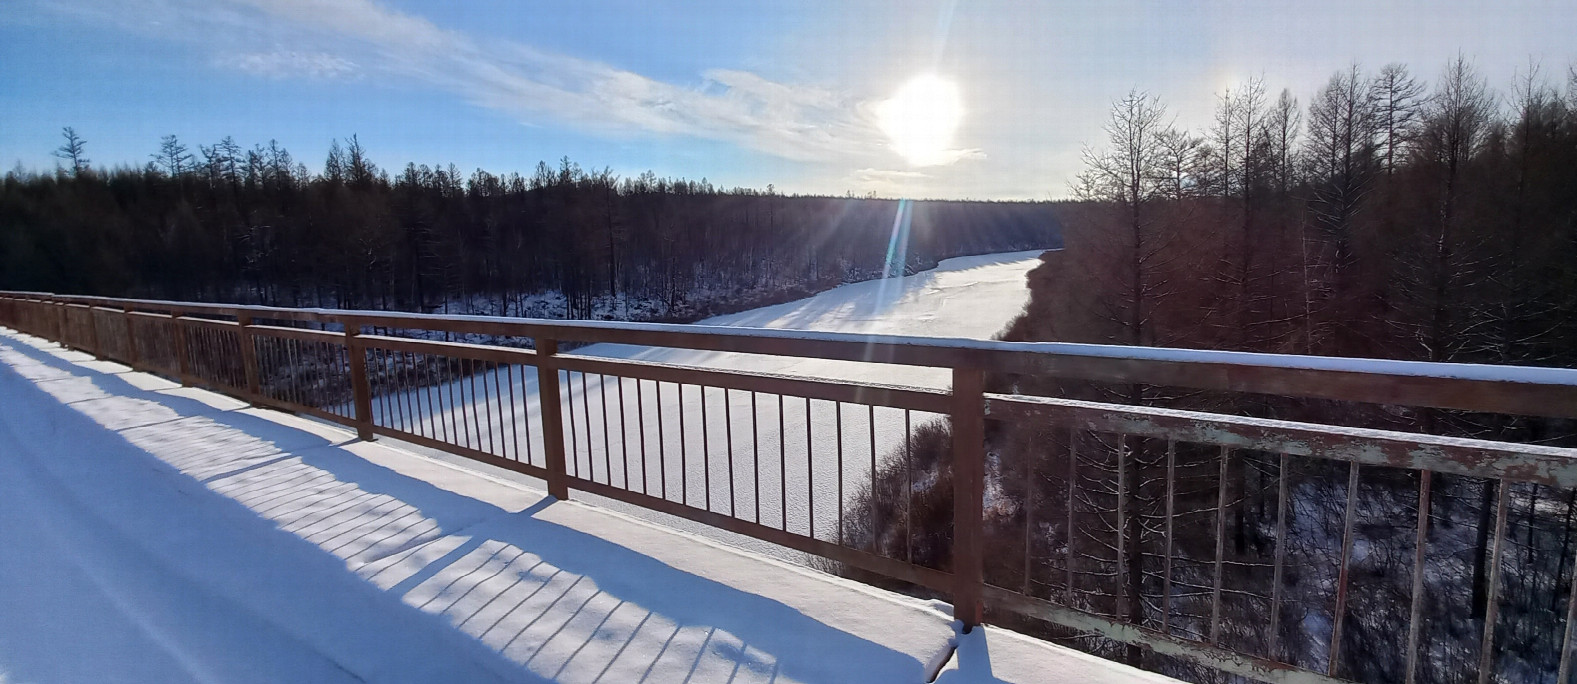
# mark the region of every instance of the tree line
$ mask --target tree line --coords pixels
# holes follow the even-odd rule
[[[1088,148],[1063,229],[1064,246],[1030,274],[1031,302],[1002,338],[1542,366],[1577,366],[1577,70],[1555,85],[1533,64],[1503,90],[1492,88],[1467,59],[1458,56],[1428,83],[1403,64],[1342,68],[1305,100],[1253,78],[1217,95],[1214,121],[1200,132],[1178,128],[1159,99],[1137,90],[1114,102],[1102,143]],[[1420,477],[1415,471],[1367,466],[1355,473],[1345,463],[1046,426],[988,422],[987,580],[1124,622],[1170,633],[1361,682],[1405,680]],[[1416,682],[1476,682],[1482,660],[1500,681],[1553,681],[1561,654],[1577,543],[1577,492],[1524,484],[1509,485],[1503,522],[1498,481],[1435,473],[1431,493]],[[1577,447],[1577,422],[1207,392],[1142,384],[1106,385],[1029,376],[989,377],[987,390]],[[850,523],[850,535],[895,557],[912,542],[916,559],[946,569],[951,541],[950,435],[944,422],[916,434],[913,455],[893,456],[855,510],[876,511]],[[1193,681],[1233,681],[1205,667],[1032,621],[1019,627],[1104,655]],[[1496,529],[1504,529],[1498,598],[1491,592]],[[1342,549],[1348,497],[1353,501],[1354,544]],[[1338,615],[1335,593],[1345,560],[1349,594]],[[1224,573],[1219,613],[1212,603],[1216,567]],[[1489,654],[1483,653],[1485,624],[1494,617]],[[1330,643],[1335,622],[1343,623],[1339,644]],[[921,521],[906,541],[906,520]]]
[[[499,314],[682,321],[801,297],[837,284],[881,276],[887,270],[913,272],[952,256],[1048,247],[1057,243],[1059,205],[1048,203],[921,201],[909,207],[905,246],[894,263],[888,256],[900,206],[895,200],[782,195],[774,187],[720,189],[709,182],[585,169],[565,158],[554,167],[540,162],[531,175],[409,164],[394,174],[375,166],[357,136],[331,144],[320,173],[312,173],[276,142],[246,149],[229,137],[193,150],[174,136],[165,136],[145,167],[105,169],[91,165],[84,137],[67,127],[53,174],[14,169],[0,183],[0,288],[72,293],[251,303],[448,311],[451,306]],[[558,307],[531,307],[541,293],[550,293]]]

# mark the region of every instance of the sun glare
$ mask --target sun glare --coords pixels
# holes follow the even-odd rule
[[[933,74],[923,74],[911,78],[889,99],[880,103],[876,109],[879,128],[888,136],[894,150],[913,166],[926,166],[943,163],[949,160],[954,135],[962,117],[963,109],[959,90],[954,83]]]

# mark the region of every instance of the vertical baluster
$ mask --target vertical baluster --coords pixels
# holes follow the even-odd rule
[[[386,406],[385,429],[403,432],[403,417],[398,358],[402,352],[390,349],[383,349],[383,365],[382,374]],[[325,360],[323,375],[325,388],[324,397],[326,401],[332,388],[335,374],[332,363],[328,354],[330,350],[318,344],[319,357]]]
[[[913,562],[912,510],[913,492],[912,432],[911,423],[911,410],[904,409],[904,447],[905,469],[905,507],[904,511],[905,559],[909,562]]]
[[[506,423],[505,412],[505,398],[504,387],[509,383],[500,379],[500,373],[509,373],[509,365],[493,362],[490,375],[493,380],[493,397],[497,412],[498,426],[496,435],[499,443],[498,455],[503,458],[511,458],[513,441],[513,422]],[[510,432],[511,439],[505,440],[506,426]],[[514,460],[518,460],[518,455],[514,455]]]
[[[517,424],[522,427],[525,434],[526,462],[533,463],[533,451],[531,433],[531,424],[529,397],[525,392],[526,367],[520,366],[520,385],[522,389],[522,394],[520,398],[521,406],[521,416]],[[540,413],[540,386],[539,388],[539,417]]]
[[[384,375],[390,414],[388,427],[393,430],[405,431],[405,412],[403,408],[403,392],[401,372],[401,360],[404,353],[394,350],[385,350],[384,359],[385,366]],[[332,371],[326,374],[332,379]]]
[[[1220,450],[1218,480],[1218,497],[1216,511],[1216,526],[1214,576],[1212,592],[1210,628],[1209,640],[1211,644],[1217,644],[1219,640],[1222,583],[1225,551],[1225,527],[1227,499],[1228,470],[1230,451],[1228,447],[1223,446]]]
[[[1274,566],[1272,584],[1271,610],[1269,627],[1267,656],[1273,660],[1279,659],[1278,652],[1280,627],[1281,596],[1285,561],[1287,526],[1286,515],[1289,502],[1289,484],[1288,470],[1291,458],[1286,454],[1281,454],[1279,459],[1278,480],[1278,498],[1276,544],[1274,552]]]
[[[204,342],[203,348],[204,354],[204,364],[205,368],[204,379],[208,382],[210,387],[217,388],[224,384],[221,361],[223,357],[219,337],[219,330],[210,325],[203,326]]]
[[[462,443],[455,415],[454,388],[452,378],[454,374],[452,359],[435,354],[432,356],[438,376],[434,394],[440,408],[439,418],[446,443],[457,445]]]
[[[732,436],[731,403],[731,396],[729,388],[724,388],[725,430],[725,438],[727,445],[727,459],[729,478],[729,511],[730,517],[736,517],[736,475],[734,463],[734,452]]]
[[[294,382],[293,385],[297,391],[297,404],[303,406],[309,405],[310,387],[311,377],[307,364],[303,362],[305,356],[301,348],[304,342],[298,341],[292,341],[289,348],[291,352],[293,375],[293,379],[299,378],[299,382]],[[212,370],[212,365],[205,361],[202,372],[206,377]],[[211,339],[204,327],[204,344],[205,348],[211,343]]]
[[[1429,525],[1432,471],[1422,470],[1419,474],[1419,491],[1415,543],[1415,564],[1412,580],[1412,589],[1407,647],[1406,684],[1413,684],[1416,680],[1419,643],[1422,630],[1422,610],[1425,587],[1424,582],[1428,531]],[[1564,670],[1556,682],[1566,682]],[[1566,661],[1563,651],[1562,665],[1563,669]],[[1568,617],[1568,630],[1570,630],[1570,617]]]
[[[493,425],[492,397],[487,390],[488,366],[487,362],[478,362],[473,364],[473,371],[476,371],[479,364],[481,370],[472,374],[473,398],[477,396],[477,379],[479,375],[481,382],[480,412],[483,416],[486,432],[487,452],[494,455],[499,455],[497,443],[497,437]],[[484,426],[478,426],[479,431]]]
[[[387,429],[393,426],[393,416],[389,372],[388,372],[390,351],[380,347],[370,347],[369,351],[374,359],[371,381],[375,381],[372,387],[377,409],[375,413],[375,426]],[[316,345],[311,345],[305,355],[313,359],[315,367],[315,357]],[[317,377],[312,384],[317,388],[321,383],[322,375],[314,372]],[[314,392],[315,397],[322,393]]]
[[[452,386],[456,396],[456,401],[454,405],[460,433],[463,437],[466,447],[480,450],[480,435],[473,429],[471,420],[475,417],[472,405],[475,399],[467,399],[467,383],[473,376],[471,365],[467,359],[454,359],[458,370]],[[473,434],[477,442],[473,445]]]
[[[403,393],[405,401],[405,412],[408,417],[405,428],[410,434],[418,434],[421,429],[421,410],[419,404],[417,366],[417,356],[411,352],[406,352],[401,356]]]
[[[420,391],[416,398],[417,407],[424,419],[419,423],[419,428],[425,436],[437,440],[441,439],[440,433],[439,414],[433,403],[432,391],[434,387],[431,360],[427,354],[417,354],[416,358],[418,381],[420,385]]]
[[[688,472],[687,458],[685,409],[683,393],[684,383],[677,383],[676,389],[679,419],[678,423],[679,431],[679,451],[681,475],[680,482],[680,502],[688,504],[687,488]]]
[[[1027,451],[1024,455],[1024,468],[1025,472],[1024,483],[1024,566],[1023,571],[1024,577],[1021,592],[1027,596],[1031,596],[1032,541],[1034,490],[1033,483],[1034,457]]]
[[[1163,566],[1162,615],[1161,630],[1163,634],[1170,634],[1170,618],[1172,598],[1175,502],[1176,470],[1175,466],[1176,444],[1175,440],[1168,440],[1166,459],[1166,487],[1164,540],[1165,552]]]
[[[595,472],[592,430],[589,408],[588,386],[585,371],[580,371],[580,377],[582,408],[582,415],[585,433],[585,441],[587,448],[587,468],[585,478],[595,481]]]
[[[868,482],[871,494],[868,501],[868,513],[872,526],[871,553],[878,553],[877,543],[878,537],[875,529],[878,524],[876,512],[876,483],[877,463],[876,430],[874,418],[874,405],[867,405],[868,416],[870,458],[869,478]]]
[[[1499,590],[1506,523],[1507,523],[1510,482],[1500,479],[1497,483],[1498,489],[1497,510],[1493,545],[1490,562],[1490,573],[1480,657],[1479,670],[1477,681],[1481,684],[1486,684],[1491,681],[1495,660],[1494,645],[1499,606]]]
[[[603,433],[604,439],[604,453],[606,481],[609,486],[613,486],[613,482],[611,466],[611,438],[609,411],[607,393],[607,379],[605,374],[599,374],[599,396],[601,400]]]
[[[431,414],[423,407],[423,397],[425,393],[426,384],[422,372],[421,355],[412,351],[407,357],[408,381],[408,395],[409,409],[412,416],[410,431],[414,434],[427,437],[427,427],[431,424],[426,420]]]
[[[390,408],[390,415],[387,428],[404,433],[406,419],[403,403],[404,399],[400,369],[403,352],[397,350],[385,349],[385,369],[384,374]],[[333,370],[331,364],[326,366],[327,386],[332,388]],[[320,346],[320,351],[327,359],[329,350]]]
[[[1117,619],[1120,623],[1129,617],[1129,607],[1127,552],[1127,471],[1128,451],[1127,436],[1119,434],[1117,439],[1116,528],[1116,573]]]
[[[391,371],[393,364],[392,359],[394,351],[383,348],[376,348],[377,368],[376,377],[378,381],[376,395],[381,408],[381,426],[385,429],[397,429],[398,423],[396,404],[398,400],[395,387],[395,380]],[[326,389],[329,385],[327,381],[331,375],[326,364],[319,374],[322,386]],[[313,350],[314,360],[324,358],[318,354],[322,350],[314,343]],[[319,395],[323,394],[320,390]]]
[[[465,427],[464,414],[460,407],[460,403],[456,401],[456,391],[460,381],[459,374],[463,372],[463,368],[456,370],[458,365],[454,360],[448,357],[441,357],[443,361],[443,366],[446,376],[444,386],[448,394],[448,408],[445,412],[449,422],[450,433],[454,444],[459,445],[469,445],[469,431]],[[466,433],[462,439],[462,432]],[[463,392],[460,397],[463,401]]]
[[[463,410],[463,390],[460,386],[460,380],[463,376],[463,367],[454,359],[441,356],[447,376],[443,387],[447,390],[447,407],[445,413],[449,421],[450,436],[454,444],[464,446],[469,445],[469,431]]]
[[[571,443],[568,462],[572,468],[571,472],[579,477],[580,452],[578,446],[579,439],[575,414],[575,397],[572,371],[564,370],[563,387],[567,394],[567,403],[569,419],[569,435]]]
[[[1344,518],[1344,531],[1341,551],[1335,610],[1333,614],[1333,625],[1327,673],[1335,677],[1339,669],[1342,631],[1345,617],[1349,577],[1351,550],[1353,544],[1355,511],[1359,476],[1359,464],[1355,461],[1350,463]]]
[[[495,428],[495,404],[497,404],[497,392],[489,389],[489,378],[493,378],[496,386],[496,364],[488,361],[476,361],[476,366],[480,368],[476,375],[476,380],[480,382],[481,410],[483,418],[483,428],[486,432],[487,438],[487,453],[497,456],[502,457],[501,434],[502,426],[501,421]]]
[[[630,489],[628,436],[625,401],[624,376],[617,376],[617,381],[619,397],[619,411],[621,426],[621,449],[623,460],[623,485],[626,489]]]
[[[426,393],[430,409],[429,414],[430,420],[436,421],[436,426],[429,428],[446,443],[451,443],[449,432],[449,426],[444,408],[443,395],[444,384],[443,377],[446,373],[436,367],[440,359],[434,355],[427,354],[428,361],[426,365],[429,381]]]
[[[762,411],[755,401],[755,392],[752,388],[751,395],[751,475],[755,480],[755,523],[762,524],[762,422],[759,417]],[[1577,576],[1577,570],[1571,573]]]
[[[397,360],[399,353],[394,350],[384,349],[383,354],[383,365],[382,376],[385,389],[387,410],[386,427],[392,430],[403,430],[403,413],[401,409],[401,396],[398,369],[399,365]],[[332,380],[332,371],[325,365],[325,381]],[[332,386],[328,381],[325,386]]]
[[[844,545],[844,454],[842,432],[842,401],[834,401],[835,417],[836,460],[837,474],[837,495],[838,499],[836,520],[837,528],[837,544]]]
[[[506,384],[508,391],[510,416],[509,420],[512,457],[517,462],[521,461],[519,434],[520,419],[518,413],[519,406],[515,391],[515,365],[509,364],[504,367],[506,375]],[[529,463],[529,454],[525,460]],[[522,376],[525,368],[522,366]]]
[[[1073,596],[1075,584],[1075,560],[1074,543],[1076,535],[1075,519],[1075,491],[1077,480],[1077,429],[1069,428],[1069,442],[1066,504],[1067,510],[1066,551],[1065,567],[1066,577],[1065,604],[1073,608]]]
[[[246,370],[244,362],[238,367],[233,363],[225,363],[228,378],[227,387],[245,393],[246,381]],[[225,350],[225,358],[234,363],[241,355],[240,336],[239,332],[225,334],[225,340],[231,340],[235,341],[234,354],[229,353],[229,344]],[[252,396],[256,395],[248,393]]]
[[[780,434],[779,438],[780,452],[780,490],[781,518],[781,527],[786,531],[788,526],[787,515],[786,486],[786,427],[784,417],[784,399],[782,394],[777,395],[778,403],[778,423]]]
[[[705,509],[710,512],[712,500],[710,493],[710,472],[711,468],[710,457],[708,409],[707,405],[706,386],[700,385],[698,389],[700,393],[701,405],[701,424],[703,475],[703,494],[705,501]]]
[[[300,405],[306,405],[305,391],[299,379],[304,371],[299,358],[298,350],[299,342],[295,340],[286,340],[285,347],[288,357],[288,363],[291,370],[289,386],[292,394],[291,402]],[[357,348],[363,355],[361,379],[365,383],[365,347],[361,345],[358,337],[356,341]],[[366,419],[370,422],[370,395]]]
[[[1568,595],[1565,630],[1561,643],[1561,652],[1558,669],[1557,684],[1567,684],[1570,680],[1574,636],[1577,632],[1577,600],[1577,564],[1574,564],[1568,589]],[[1557,575],[1555,580],[1558,584],[1559,568],[1557,568]],[[1569,521],[1571,513],[1569,509],[1568,514]]]
[[[144,367],[139,356],[136,340],[135,319],[132,314],[133,309],[129,306],[123,306],[122,310],[126,329],[126,342],[127,364],[134,369],[140,369]]]
[[[95,309],[90,305],[85,309],[88,329],[88,341],[92,354],[96,360],[103,360],[102,346],[99,337],[97,322],[97,317],[95,314]]]
[[[637,417],[640,440],[640,457],[642,481],[642,494],[649,493],[648,476],[649,469],[646,446],[646,434],[644,428],[643,392],[641,386],[641,379],[636,377]]]
[[[294,368],[290,365],[289,354],[289,340],[277,337],[273,342],[271,354],[271,362],[275,369],[275,387],[274,394],[275,398],[282,402],[291,402],[294,382]],[[352,382],[352,399],[349,411],[350,417],[354,419],[354,388]],[[347,364],[350,356],[347,352]]]
[[[805,411],[807,478],[808,531],[811,538],[815,540],[815,497],[813,465],[814,461],[813,454],[811,398],[805,397]]]
[[[666,479],[665,439],[663,425],[662,394],[662,385],[660,381],[655,381],[656,393],[658,440],[658,455],[660,474],[660,489],[662,498],[667,500]]]
[[[212,330],[206,323],[195,329],[199,337],[199,343],[196,347],[199,353],[197,360],[200,368],[199,378],[210,388],[218,383],[214,373],[214,360]]]
[[[466,408],[471,418],[471,426],[476,435],[475,450],[483,451],[483,437],[482,424],[478,413],[486,415],[485,396],[478,397],[476,380],[479,373],[477,369],[479,363],[474,360],[466,360],[465,365],[467,375],[465,379],[471,390],[471,398]],[[491,430],[488,435],[488,447],[491,451]],[[462,385],[462,395],[464,390]]]
[[[177,376],[182,384],[189,384],[190,374],[190,366],[186,332],[186,323],[180,311],[171,312],[168,327],[171,334],[173,350],[176,357],[176,366]]]

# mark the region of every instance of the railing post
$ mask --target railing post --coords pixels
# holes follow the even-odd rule
[[[257,364],[254,339],[251,331],[252,317],[248,312],[237,313],[238,337],[247,393],[254,398],[260,395],[260,389],[259,368]]]
[[[370,388],[366,367],[366,347],[360,339],[361,325],[348,323],[343,324],[350,370],[354,403],[355,419],[358,437],[365,441],[373,440],[373,421]]]
[[[185,325],[180,311],[170,311],[170,325],[173,349],[176,357],[176,369],[178,380],[183,384],[189,384],[190,372],[190,367],[187,350]]]
[[[126,333],[127,364],[135,370],[140,366],[135,336],[134,319],[132,315],[132,308],[128,305],[123,305],[122,309],[125,329]]]
[[[547,481],[549,494],[559,500],[568,500],[568,490],[566,460],[564,448],[563,423],[559,386],[558,369],[552,358],[557,352],[557,340],[538,338],[535,342],[539,395],[543,425],[543,435],[546,458],[546,467],[549,473]]]
[[[951,411],[954,495],[953,569],[955,586],[953,592],[954,617],[961,622],[966,633],[983,621],[983,559],[982,528],[984,473],[984,372],[978,369],[954,368],[951,400]]]

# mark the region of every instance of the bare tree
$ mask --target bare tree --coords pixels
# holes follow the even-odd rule
[[[68,162],[70,171],[73,177],[79,177],[89,169],[90,160],[85,156],[85,141],[75,131],[73,127],[68,126],[63,128],[62,134],[65,139],[65,143],[53,152],[53,156]]]
[[[1157,135],[1158,154],[1156,164],[1158,171],[1159,193],[1167,199],[1178,201],[1201,194],[1209,182],[1206,178],[1209,149],[1205,145],[1204,139],[1179,129],[1168,128],[1160,131]]]
[[[160,169],[172,178],[179,177],[189,169],[193,159],[187,148],[179,142],[176,135],[172,134],[161,138],[160,150],[157,154],[151,155]]]
[[[1166,285],[1154,277],[1166,238],[1157,209],[1167,194],[1168,151],[1176,151],[1180,134],[1167,132],[1166,110],[1158,99],[1136,90],[1113,104],[1111,117],[1104,129],[1108,136],[1106,150],[1084,149],[1087,170],[1080,174],[1074,191],[1082,199],[1113,204],[1121,228],[1105,246],[1112,251],[1107,257],[1086,261],[1086,268],[1094,267],[1096,275],[1116,276],[1118,297],[1106,305],[1108,319],[1116,323],[1122,342],[1134,345],[1151,345],[1154,336],[1151,321],[1156,298]],[[1123,487],[1124,473],[1152,468],[1154,460],[1143,450],[1108,444],[1100,451],[1116,460],[1095,459],[1092,476],[1104,482],[1096,488],[1115,491],[1115,500],[1108,505],[1091,505],[1097,535],[1110,535],[1119,540],[1114,557],[1105,560],[1114,564],[1116,579],[1111,613],[1140,625],[1145,614],[1143,554],[1140,542],[1145,533],[1146,505],[1135,489]],[[1136,384],[1127,388],[1127,401],[1136,404],[1145,402],[1147,388]],[[1138,665],[1144,656],[1137,647],[1127,648],[1125,661]]]
[[[1397,169],[1398,157],[1404,155],[1406,148],[1416,134],[1425,102],[1424,95],[1424,86],[1410,75],[1405,65],[1398,63],[1390,63],[1383,67],[1370,83],[1375,125],[1378,136],[1380,166],[1388,177]]]
[[[1260,242],[1255,234],[1258,169],[1264,165],[1261,153],[1264,149],[1264,132],[1265,87],[1262,79],[1256,76],[1236,90],[1227,92],[1217,113],[1218,139],[1222,141],[1223,195],[1239,199],[1239,223],[1235,269],[1230,269],[1226,278],[1237,292],[1230,308],[1236,312],[1233,328],[1236,332],[1236,344],[1240,349],[1251,350],[1257,341],[1255,331],[1256,308],[1261,302],[1255,288],[1256,246]],[[1237,153],[1226,145],[1233,137],[1233,129],[1236,136]],[[1238,153],[1236,174],[1232,170],[1232,155]]]
[[[1428,318],[1423,327],[1420,341],[1432,362],[1450,358],[1451,300],[1453,285],[1458,277],[1455,246],[1458,239],[1458,206],[1463,191],[1462,180],[1467,164],[1485,141],[1493,115],[1494,105],[1485,83],[1472,64],[1460,55],[1448,63],[1429,104],[1421,136],[1424,156],[1431,169],[1437,188],[1435,200],[1436,228],[1428,251],[1432,256],[1426,276]]]
[[[1433,225],[1422,231],[1409,287],[1419,318],[1417,339],[1429,361],[1445,361],[1455,357],[1465,340],[1457,334],[1466,323],[1458,308],[1461,285],[1468,270],[1459,243],[1464,239],[1459,208],[1468,185],[1463,181],[1475,154],[1484,146],[1491,126],[1495,104],[1482,77],[1465,57],[1460,55],[1448,62],[1427,107],[1419,139],[1420,155],[1426,176],[1432,187],[1430,201],[1434,208]],[[1493,481],[1478,484],[1478,521],[1472,568],[1472,615],[1483,617],[1487,604],[1489,529],[1496,489]],[[1425,432],[1439,431],[1437,412],[1425,411],[1422,420]]]
[[[1273,176],[1272,184],[1279,194],[1286,195],[1293,181],[1296,171],[1293,163],[1294,155],[1302,123],[1302,113],[1298,102],[1288,89],[1283,89],[1275,102],[1266,113],[1264,120],[1265,137],[1269,145],[1271,158],[1269,164]]]
[[[1375,165],[1373,99],[1358,66],[1354,64],[1333,76],[1310,103],[1307,153],[1308,170],[1314,193],[1314,218],[1335,243],[1334,268],[1339,272],[1350,266],[1353,259],[1353,222],[1370,187]]]
[[[1123,314],[1117,317],[1128,344],[1146,345],[1145,323],[1146,319],[1145,300],[1151,289],[1146,280],[1147,262],[1156,256],[1151,233],[1155,225],[1150,210],[1161,193],[1162,161],[1165,108],[1157,98],[1140,91],[1132,91],[1113,104],[1111,118],[1104,128],[1108,138],[1108,149],[1098,151],[1086,148],[1083,153],[1087,169],[1077,177],[1074,190],[1080,199],[1114,203],[1121,214],[1127,239],[1122,246],[1127,281],[1122,303]]]

